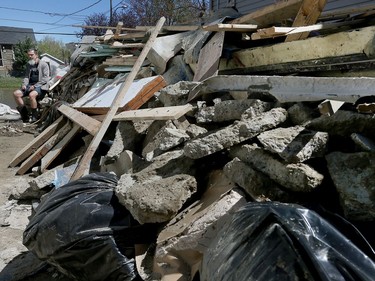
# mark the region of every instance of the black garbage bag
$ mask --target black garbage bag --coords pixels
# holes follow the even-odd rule
[[[203,258],[201,272],[201,280],[206,281],[210,280],[221,281],[227,280],[246,281],[323,280],[351,280],[355,281],[366,280],[375,280],[375,263],[340,232],[315,212],[295,204],[287,204],[271,202],[263,203],[249,203],[237,211],[224,222],[223,226],[211,243]]]
[[[117,181],[117,177],[110,173],[94,173],[69,183],[53,190],[45,197],[37,208],[35,214],[31,219],[23,234],[23,244],[40,259],[44,260],[53,265],[61,272],[72,278],[79,280],[134,280],[137,275],[134,262],[134,243],[148,243],[154,239],[155,235],[154,227],[147,225],[140,225],[132,217],[128,210],[119,203],[114,191]]]

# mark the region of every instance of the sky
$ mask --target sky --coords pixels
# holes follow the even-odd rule
[[[36,40],[40,40],[47,36],[52,37],[56,40],[65,43],[78,42],[81,40],[73,34],[81,32],[81,27],[74,27],[74,25],[84,25],[85,18],[96,13],[105,13],[109,18],[110,10],[110,3],[112,2],[112,9],[114,10],[127,2],[123,0],[37,0],[32,1],[28,0],[0,0],[0,26],[31,28],[34,30]]]

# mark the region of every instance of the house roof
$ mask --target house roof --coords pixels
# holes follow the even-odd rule
[[[0,44],[16,44],[21,41],[23,41],[28,37],[32,39],[34,41],[36,41],[33,29],[31,28],[20,28],[16,27],[0,26]]]

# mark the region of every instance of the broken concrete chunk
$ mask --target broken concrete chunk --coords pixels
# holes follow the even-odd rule
[[[127,174],[126,176],[122,176],[116,188],[116,193],[119,200],[130,212],[137,221],[142,224],[149,223],[157,223],[169,221],[175,216],[183,205],[197,189],[197,183],[194,177],[186,174],[181,174],[163,178],[151,178],[147,181],[140,182],[128,179],[132,176]]]
[[[264,132],[258,135],[257,138],[264,147],[267,150],[273,153],[276,153],[286,161],[290,163],[296,163],[303,162],[311,158],[324,156],[327,148],[328,137],[329,139],[328,133],[307,130],[302,126],[294,126],[296,127],[278,128]]]
[[[193,88],[199,83],[197,82],[181,81],[174,84],[166,86],[165,88],[161,89],[159,93],[158,98],[164,105],[165,106],[172,106],[185,105],[187,102],[189,91]]]
[[[116,157],[117,158],[110,161],[107,159],[106,163],[102,163],[100,166],[100,171],[103,172],[113,172],[119,177],[124,174],[127,173],[131,173],[138,170],[138,168],[141,164],[144,161],[130,150],[126,150],[122,152]]]
[[[181,144],[190,139],[189,135],[186,134],[184,130],[169,128],[163,128],[154,136],[153,141],[150,142],[143,148],[142,155],[147,161],[151,161],[155,157],[163,153],[176,147]]]
[[[330,116],[322,116],[318,118],[313,119],[310,123],[306,125],[306,128],[312,129],[314,130],[327,132],[331,135],[348,136],[353,133],[360,133],[367,137],[372,138],[370,139],[375,140],[375,130],[373,129],[375,126],[375,119],[372,115],[368,115],[354,112],[350,111],[338,110],[334,115]]]
[[[208,130],[202,127],[198,126],[194,124],[190,124],[186,130],[186,133],[191,137],[189,138],[194,138],[200,135],[202,135],[208,132]]]
[[[188,157],[194,159],[198,159],[230,147],[241,142],[251,138],[264,131],[275,127],[286,120],[287,116],[286,110],[282,108],[276,108],[261,114],[255,118],[237,122],[237,123],[190,141],[185,144],[184,149],[184,154]]]
[[[130,150],[134,151],[136,143],[141,139],[140,133],[136,129],[132,121],[123,121],[118,123],[116,130],[115,136],[112,144],[103,162],[104,163],[111,163],[113,159],[118,159],[119,155],[125,150]]]
[[[197,123],[217,122],[221,122],[239,120],[243,118],[252,118],[261,113],[269,110],[273,107],[271,103],[263,102],[259,100],[249,99],[244,100],[229,100],[220,102],[216,104],[212,107],[204,107],[200,108],[196,115]],[[252,114],[243,116],[243,113],[250,109],[251,109]]]
[[[286,202],[290,201],[291,197],[288,193],[282,190],[279,185],[274,182],[267,176],[258,171],[255,170],[245,163],[236,157],[225,165],[223,170],[226,176],[241,187],[256,201],[260,202],[269,200]]]
[[[375,217],[375,204],[374,200],[375,196],[375,153],[371,152],[347,153],[335,152],[326,155],[328,169],[335,186],[339,194],[340,202],[342,208],[344,212],[345,217],[351,220],[364,221],[373,221]]]
[[[253,168],[267,175],[276,182],[283,186],[286,189],[298,192],[307,192],[311,191],[321,184],[324,177],[308,165],[302,163],[292,164],[285,164],[275,158],[269,153],[254,144],[255,145],[246,145],[234,147],[230,150],[230,154],[233,158],[237,157],[244,162],[248,164]]]
[[[222,171],[214,171],[209,174],[209,179],[206,190],[198,202],[193,204],[181,212],[165,226],[158,236],[154,262],[158,267],[154,272],[152,280],[159,280],[173,270],[187,276],[196,270],[195,265],[201,261],[202,253],[208,248],[212,238],[217,234],[217,221],[224,216],[233,213],[246,203],[245,195],[240,189],[235,188],[235,184],[228,179]],[[177,258],[171,260],[171,255]],[[183,264],[187,265],[182,267],[177,267]]]
[[[288,115],[290,120],[291,120],[294,125],[303,125],[318,116],[316,116],[316,112],[311,108],[307,106],[302,103],[296,103],[288,109]]]
[[[194,161],[183,156],[183,150],[167,152],[153,159],[153,162],[149,164],[138,172],[131,174],[123,174],[116,189],[116,194],[120,202],[125,205],[132,214],[140,223],[155,222],[162,222],[170,220],[178,211],[185,202],[196,190],[197,184],[195,178],[189,174],[195,172],[193,167]]]

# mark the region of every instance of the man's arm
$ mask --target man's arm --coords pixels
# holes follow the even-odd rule
[[[27,62],[25,76],[22,81],[22,86],[26,86],[25,87],[29,84],[30,70],[30,66]]]
[[[48,90],[48,82],[50,79],[50,70],[48,64],[44,61],[40,60],[39,71],[39,80],[35,85],[36,87],[40,86],[44,90]]]

